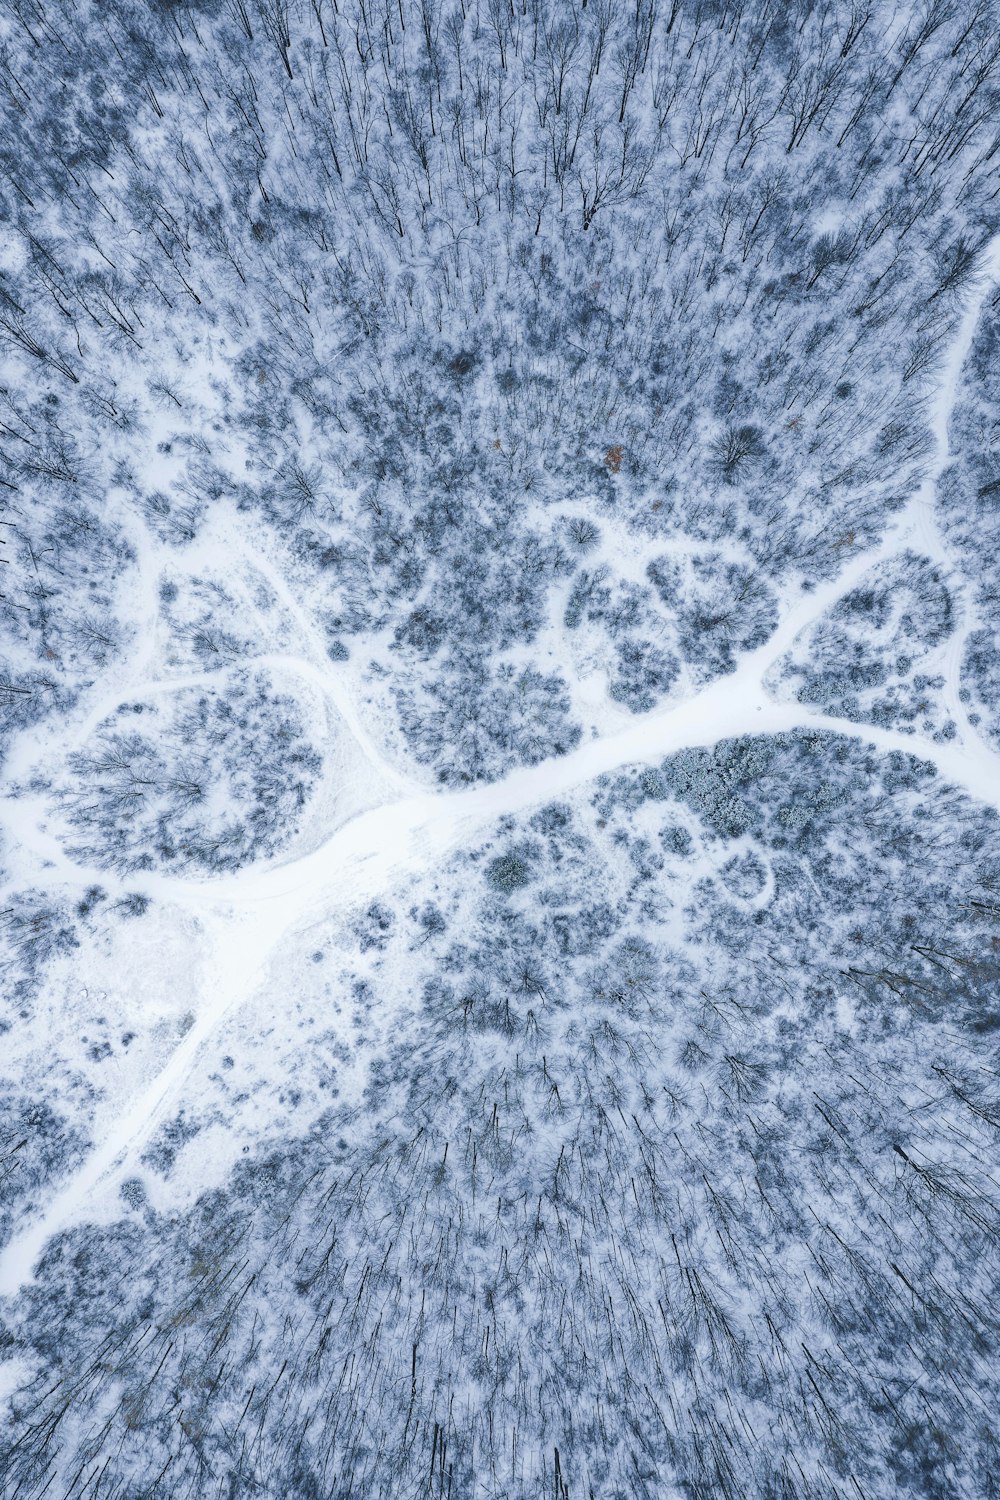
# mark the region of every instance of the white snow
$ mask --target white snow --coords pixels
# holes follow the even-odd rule
[[[433,870],[454,850],[472,842],[500,817],[543,803],[621,766],[659,761],[672,752],[734,736],[817,729],[858,737],[881,749],[932,760],[941,776],[978,800],[1000,811],[1000,762],[968,725],[958,701],[959,643],[949,657],[948,707],[961,727],[958,737],[945,745],[895,731],[843,723],[799,704],[776,704],[765,685],[769,672],[799,636],[880,561],[914,545],[950,573],[951,563],[933,518],[935,487],[949,460],[948,427],[961,370],[972,340],[982,300],[1000,275],[1000,235],[985,252],[978,299],[970,301],[941,369],[929,413],[935,448],[924,483],[877,547],[853,555],[836,579],[797,598],[766,645],[744,657],[736,674],[715,681],[686,700],[636,718],[626,726],[587,742],[574,752],[467,791],[425,791],[390,762],[368,731],[338,673],[327,661],[322,638],[271,563],[248,550],[224,514],[213,523],[216,546],[240,547],[243,559],[266,580],[295,629],[302,654],[274,653],[254,660],[303,679],[327,699],[371,768],[371,785],[390,798],[335,827],[299,857],[211,880],[144,875],[141,886],[176,909],[178,922],[196,919],[209,954],[200,977],[200,993],[186,997],[195,1019],[160,1071],[134,1094],[117,1118],[107,1120],[92,1153],[34,1221],[23,1226],[0,1257],[0,1295],[11,1296],[32,1276],[33,1267],[50,1236],[87,1217],[131,1169],[157,1127],[182,1097],[195,1061],[226,1019],[258,990],[284,939],[323,917],[381,895],[421,871]],[[95,879],[113,887],[105,872],[76,868],[40,823],[41,803],[24,796],[5,813],[6,826],[38,876],[78,883]],[[153,652],[147,638],[132,656],[134,671],[111,688],[117,698],[178,686],[147,680]],[[104,691],[75,729],[79,738],[113,706]],[[142,591],[154,598],[156,560],[142,558]],[[22,750],[17,771],[29,769]]]

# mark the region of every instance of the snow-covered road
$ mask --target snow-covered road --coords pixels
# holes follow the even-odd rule
[[[572,753],[512,772],[500,781],[462,791],[421,791],[390,765],[370,737],[325,656],[324,643],[272,565],[245,552],[245,560],[266,578],[296,626],[304,651],[302,658],[274,655],[261,663],[301,671],[330,701],[398,799],[362,813],[300,858],[209,881],[144,875],[144,889],[195,913],[211,942],[213,952],[192,1026],[156,1077],[137,1095],[38,1219],[24,1227],[0,1255],[0,1295],[12,1296],[29,1277],[48,1239],[61,1228],[85,1218],[92,1199],[126,1174],[155,1130],[176,1105],[197,1057],[227,1017],[256,991],[278,946],[289,934],[330,914],[385,893],[483,836],[500,817],[534,807],[621,767],[656,762],[682,748],[710,745],[728,737],[817,729],[858,737],[884,751],[899,751],[932,761],[942,778],[1000,811],[1000,761],[973,731],[960,707],[957,672],[961,651],[952,651],[946,703],[961,728],[956,739],[941,744],[893,730],[844,723],[797,703],[776,703],[766,689],[768,674],[798,638],[879,562],[911,546],[931,557],[949,575],[953,567],[934,519],[935,487],[949,460],[948,427],[960,376],[987,290],[1000,278],[1000,235],[984,252],[978,290],[961,319],[941,369],[928,415],[935,446],[925,481],[878,546],[853,557],[833,581],[800,595],[766,645],[744,657],[736,674],[716,681],[686,700],[638,717],[623,730],[585,743]],[[109,883],[106,871],[74,868],[51,836],[42,834],[27,802],[8,824],[41,871],[47,863],[50,877]],[[146,691],[151,684],[136,683],[128,691]]]

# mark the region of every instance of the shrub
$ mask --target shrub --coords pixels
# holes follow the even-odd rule
[[[528,865],[516,852],[510,851],[492,860],[487,868],[487,880],[494,889],[503,893],[509,893],[528,884],[530,879],[530,870]]]

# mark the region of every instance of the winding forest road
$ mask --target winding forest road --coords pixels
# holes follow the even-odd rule
[[[799,703],[777,703],[764,686],[769,673],[797,639],[878,563],[913,546],[952,573],[952,565],[933,517],[937,482],[949,461],[948,423],[985,294],[1000,278],[1000,235],[984,252],[977,296],[963,314],[941,369],[928,416],[935,443],[927,478],[877,546],[853,557],[834,580],[799,597],[764,647],[743,657],[737,673],[712,683],[686,700],[638,717],[623,730],[584,744],[573,752],[465,791],[411,790],[369,737],[339,679],[327,669],[323,642],[273,566],[247,552],[246,560],[266,578],[297,626],[312,658],[299,664],[304,675],[326,692],[347,727],[391,787],[401,790],[399,799],[356,816],[311,852],[286,863],[208,881],[143,875],[142,888],[197,915],[213,949],[196,1018],[159,1073],[142,1089],[35,1221],[24,1226],[0,1255],[0,1296],[12,1296],[29,1280],[48,1239],[71,1223],[85,1221],[90,1202],[128,1172],[181,1093],[199,1054],[227,1017],[255,993],[281,940],[332,913],[384,894],[410,877],[441,864],[453,850],[472,844],[499,819],[559,797],[605,773],[636,764],[655,763],[683,748],[711,745],[729,737],[806,730],[828,731],[933,762],[942,778],[1000,812],[1000,761],[959,714],[959,735],[947,743],[828,717]],[[47,865],[57,879],[111,884],[106,871],[75,866],[28,815],[11,822],[12,831],[41,869]],[[945,686],[949,708],[960,703],[957,679]],[[956,679],[960,653],[949,658]],[[295,670],[296,659],[273,657]]]

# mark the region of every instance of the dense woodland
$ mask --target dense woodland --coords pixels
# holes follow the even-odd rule
[[[994,0],[558,0],[114,0],[0,0],[0,736],[11,805],[0,834],[0,1251],[40,1216],[191,1034],[190,1069],[9,1294],[0,1297],[0,1493],[22,1500],[998,1500],[1000,817],[960,776],[1000,751],[1000,13]],[[345,879],[285,940],[255,992],[199,1033],[219,972],[205,956],[230,908],[292,879],[296,861],[395,788],[454,812],[462,836],[400,869],[374,901]],[[573,767],[592,745],[691,706],[685,746],[499,808],[528,768]],[[715,683],[742,693],[749,659],[790,729],[705,735],[695,709]]]
[[[221,501],[276,533],[299,589],[313,601],[336,659],[360,653],[366,694],[382,706],[401,748],[449,781],[492,775],[541,755],[530,725],[568,746],[578,732],[566,693],[535,647],[570,595],[616,663],[615,698],[640,712],[675,683],[672,655],[714,674],[772,618],[774,583],[826,575],[879,532],[912,491],[927,450],[922,397],[997,215],[997,33],[990,5],[731,5],[374,8],[253,0],[198,6],[7,6],[2,70],[5,112],[0,336],[7,361],[2,424],[7,520],[8,726],[66,707],[104,661],[129,649],[115,587],[136,563],[137,533],[182,548]],[[593,545],[611,528],[649,560],[636,579],[613,565],[595,586]],[[967,463],[990,466],[991,440],[971,433]]]

